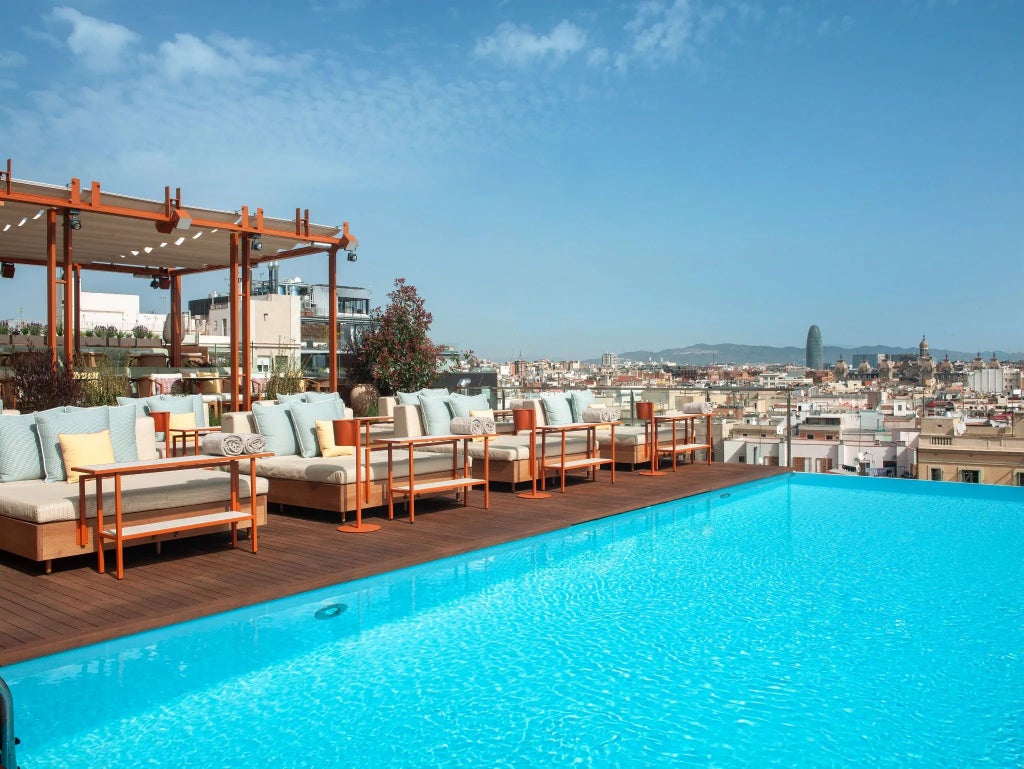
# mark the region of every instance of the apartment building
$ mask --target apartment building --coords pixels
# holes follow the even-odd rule
[[[967,420],[959,416],[925,417],[922,421],[920,444],[918,450],[918,479],[1024,486],[1024,419],[1010,417],[1006,419]]]

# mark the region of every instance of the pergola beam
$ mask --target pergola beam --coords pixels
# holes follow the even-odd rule
[[[103,192],[95,180],[85,189],[77,177],[64,187],[14,179],[11,159],[0,172],[0,253],[5,263],[45,267],[47,344],[57,361],[58,289],[63,284],[64,364],[72,367],[81,348],[81,270],[86,269],[145,278],[169,279],[171,323],[170,363],[177,367],[181,364],[182,277],[225,269],[229,270],[231,327],[231,408],[249,407],[252,396],[252,326],[250,310],[253,266],[268,262],[328,252],[331,290],[330,379],[332,388],[337,388],[337,256],[340,251],[354,251],[358,244],[345,221],[341,227],[310,224],[309,210],[296,208],[294,220],[264,217],[263,209],[242,206],[239,212],[184,206],[181,188],[165,187],[162,201]],[[40,254],[37,220],[45,215],[45,252]],[[263,245],[262,251],[251,250],[257,237]],[[62,233],[57,230],[57,215],[62,215]],[[62,234],[62,253],[58,254],[58,237]],[[58,267],[63,266],[63,277],[58,277]]]

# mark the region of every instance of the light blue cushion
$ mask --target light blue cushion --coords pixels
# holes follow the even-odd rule
[[[110,436],[116,462],[130,462],[139,460],[137,447],[135,427],[137,416],[136,408],[132,404],[121,406],[114,406],[108,407],[108,413]]]
[[[304,457],[313,457],[322,455],[317,437],[315,421],[320,420],[332,420],[345,418],[340,399],[327,399],[312,403],[294,403],[290,405],[290,416],[299,448],[300,455]]]
[[[163,394],[156,396],[158,404],[163,404],[170,401],[176,404],[175,408],[165,408],[161,405],[155,407],[150,404],[150,410],[164,410],[170,413],[187,413],[190,409],[195,415],[196,427],[207,427],[206,412],[206,407],[200,394],[190,395],[177,395]],[[188,408],[181,405],[183,403],[188,404]]]
[[[341,401],[340,393],[336,392],[322,392],[308,391],[303,394],[303,401],[307,403],[313,403],[328,400],[336,400]],[[342,402],[342,407],[344,407],[344,403]]]
[[[427,435],[447,435],[451,433],[451,423],[452,415],[447,397],[443,397],[420,395],[419,402],[423,416],[426,431]]]
[[[419,405],[419,396],[436,397],[446,397],[450,394],[446,388],[421,388],[419,391],[409,393],[400,391],[396,393],[396,397],[400,405]]]
[[[83,434],[94,433],[109,429],[109,418],[108,407],[103,406],[61,413],[35,413],[35,417],[46,482],[59,482],[66,481],[66,472],[58,438],[58,434]]]
[[[489,400],[485,394],[479,394],[470,396],[454,393],[449,396],[449,404],[453,417],[470,417],[470,410],[486,410],[491,408]]]
[[[0,482],[31,480],[38,480],[44,478],[44,472],[34,413],[19,415],[0,415]]]
[[[189,398],[170,395],[158,395],[149,397],[145,399],[145,411],[147,415],[151,414],[156,411],[179,414],[194,412],[193,404]],[[154,437],[159,441],[166,440],[166,435],[162,432],[157,432]],[[199,425],[197,417],[197,427]]]
[[[151,403],[155,403],[159,401],[161,396],[153,396],[138,398],[118,396],[117,403],[119,406],[132,405],[136,408],[137,413],[137,417],[144,417],[148,415],[148,407]]]
[[[293,424],[289,416],[290,406],[286,405],[266,405],[258,402],[252,404],[252,410],[259,432],[266,440],[266,449],[278,456],[289,456],[298,454],[298,445]]]
[[[283,394],[278,394],[276,397],[277,402],[284,405],[296,403],[304,402],[305,393],[287,393]]]
[[[570,391],[568,394],[570,399],[570,405],[572,412],[572,417],[574,422],[583,422],[582,412],[591,406],[596,401],[596,396],[589,390]]]
[[[543,394],[540,398],[545,417],[546,423],[551,426],[570,424],[574,422],[569,399],[564,393],[557,393],[555,394]]]

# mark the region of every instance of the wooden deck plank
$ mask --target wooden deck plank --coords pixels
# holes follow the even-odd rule
[[[388,522],[385,508],[374,508],[364,517],[383,526],[377,533],[353,535],[338,533],[336,513],[293,508],[269,514],[269,524],[260,530],[260,552],[253,554],[247,539],[231,550],[227,533],[218,533],[165,542],[159,555],[154,547],[140,546],[125,549],[125,580],[119,581],[110,573],[98,575],[94,553],[56,561],[52,575],[44,575],[40,564],[0,552],[0,665],[6,664],[384,572],[540,534],[587,521],[786,472],[776,468],[704,463],[681,466],[678,473],[646,478],[620,469],[612,486],[601,470],[595,483],[582,477],[568,478],[566,492],[543,500],[520,500],[505,486],[492,489],[490,510],[482,508],[483,494],[474,493],[465,507],[450,494],[418,499],[416,523],[409,524],[402,505],[396,505],[396,519]]]

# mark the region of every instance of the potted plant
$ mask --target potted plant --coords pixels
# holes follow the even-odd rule
[[[438,348],[427,335],[433,318],[415,287],[407,284],[404,278],[398,278],[388,296],[390,301],[386,309],[376,308],[371,312],[371,325],[349,349],[352,356],[350,375],[361,385],[375,388],[372,396],[368,393],[359,398],[364,404],[372,398],[375,404],[377,394],[391,395],[398,391],[412,392],[428,386],[435,380],[438,370]],[[357,397],[352,394],[353,404]]]

